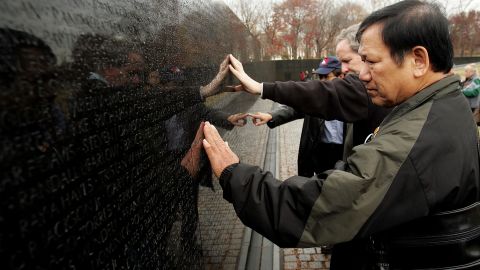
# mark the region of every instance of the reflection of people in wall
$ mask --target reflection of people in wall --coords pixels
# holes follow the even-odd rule
[[[226,129],[231,129],[236,125],[243,125],[243,122],[238,122],[239,119],[246,117],[247,114],[240,114],[230,115],[218,110],[207,107],[203,102],[198,102],[173,115],[164,122],[167,141],[167,150],[176,156],[183,157],[190,148],[198,128],[202,121],[211,121]],[[228,71],[228,59],[226,58],[220,66],[219,72],[209,84],[200,87],[200,93],[206,96],[219,93],[223,84],[222,83]],[[163,89],[166,95],[173,94],[183,87],[179,86],[168,86]],[[211,172],[209,173],[203,173],[191,176],[211,179]],[[201,171],[201,169],[196,169],[192,171]],[[206,183],[211,181],[201,181]]]
[[[163,196],[161,206],[165,219],[162,225],[163,248],[169,244],[170,230],[179,212],[182,225],[181,234],[182,246],[192,252],[196,251],[195,234],[198,220],[197,203],[199,183],[211,186],[211,169],[206,158],[201,149],[201,122],[208,120],[223,128],[231,129],[236,125],[244,125],[239,119],[246,117],[246,113],[230,115],[205,105],[205,99],[221,92],[224,79],[228,72],[228,58],[224,59],[213,79],[208,83],[202,86],[195,85],[189,86],[184,83],[185,74],[178,68],[165,69],[155,66],[156,58],[163,58],[160,48],[143,48],[129,42],[124,38],[121,39],[97,35],[90,35],[81,37],[74,52],[76,61],[74,65],[82,76],[82,94],[108,98],[116,93],[128,93],[129,99],[125,104],[109,113],[114,113],[134,107],[141,109],[151,102],[155,103],[156,111],[161,111],[162,115],[152,119],[147,115],[131,115],[131,120],[139,120],[144,128],[153,129],[155,136],[162,141],[161,145],[151,145],[148,141],[140,143],[132,149],[125,149],[126,153],[134,151],[158,158],[158,166],[164,172],[159,177],[163,187],[160,192]],[[147,61],[143,54],[144,50],[157,52],[161,55],[150,54]]]
[[[212,187],[212,171],[207,158],[203,153],[201,142],[203,138],[203,121],[210,121],[215,123],[220,127],[230,130],[235,126],[243,126],[244,122],[239,121],[247,116],[247,114],[238,114],[230,115],[218,110],[207,107],[202,101],[189,107],[176,114],[164,121],[167,140],[167,149],[170,156],[181,162],[175,164],[183,166],[173,171],[180,172],[180,176],[176,177],[172,175],[170,181],[174,181],[178,183],[178,195],[182,212],[182,240],[189,241],[195,240],[194,234],[196,230],[198,220],[197,205],[199,188],[199,184]],[[201,86],[201,92],[207,95],[214,93],[218,93],[223,84],[223,81],[228,71],[228,58],[226,58],[220,66],[219,72],[211,82],[205,86]],[[183,87],[177,86],[167,86],[168,91],[176,91]],[[186,246],[194,247],[194,243],[188,242],[184,242]]]
[[[43,40],[31,34],[24,32],[11,29],[0,29],[0,44],[2,57],[0,63],[1,86],[2,90],[0,94],[0,105],[6,109],[8,108],[17,113],[26,110],[37,110],[36,115],[38,118],[38,122],[32,121],[37,127],[42,135],[42,139],[37,141],[37,148],[44,153],[57,138],[63,135],[66,130],[66,117],[58,98],[57,98],[62,89],[58,72],[55,68],[56,58],[51,49]],[[48,107],[48,116],[40,114],[45,111]],[[41,121],[43,117],[48,117],[49,121]]]
[[[38,97],[38,95],[43,95],[33,88],[39,80],[45,83],[45,79],[51,77],[56,58],[51,49],[44,41],[33,35],[24,32],[11,29],[3,29],[0,29],[2,56],[0,65],[2,77],[2,87],[8,87],[15,88],[16,95],[23,94],[25,99],[33,99]]]
[[[122,70],[127,61],[128,46],[127,42],[120,38],[108,37],[104,35],[92,34],[84,34],[79,37],[76,42],[72,51],[73,60],[71,72],[77,76],[74,79],[78,80],[81,84],[84,91],[92,91],[96,88],[109,87],[121,87],[127,85],[127,74]]]
[[[126,74],[128,83],[133,87],[143,87],[145,84],[145,61],[144,57],[141,52],[133,50],[128,52],[126,62],[123,68],[123,72]]]

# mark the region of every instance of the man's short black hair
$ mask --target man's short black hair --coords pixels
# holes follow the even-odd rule
[[[431,3],[414,0],[406,0],[383,8],[374,12],[363,21],[360,26],[357,35],[357,40],[360,41],[362,35],[365,30],[374,24],[380,23],[383,24],[382,36],[383,41],[390,50],[392,58],[400,65],[403,61],[405,54],[416,46],[424,46],[428,52],[433,71],[448,73],[453,65],[453,48],[449,32],[449,25],[448,20],[438,5]]]

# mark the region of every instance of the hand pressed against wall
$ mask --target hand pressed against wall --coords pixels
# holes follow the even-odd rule
[[[214,174],[219,177],[224,169],[231,165],[239,162],[239,158],[230,148],[227,143],[223,141],[216,128],[208,122],[206,122],[204,128],[204,132],[205,138],[203,141],[203,145],[209,158]]]

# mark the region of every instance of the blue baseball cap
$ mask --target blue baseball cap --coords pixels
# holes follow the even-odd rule
[[[314,72],[322,75],[326,75],[333,71],[337,69],[341,69],[341,63],[336,57],[330,56],[329,57],[325,57],[320,64],[318,69]]]

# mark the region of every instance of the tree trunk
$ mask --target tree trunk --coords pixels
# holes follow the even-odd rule
[[[316,49],[316,58],[321,58],[321,50],[320,46],[319,41],[318,39],[315,39]]]
[[[295,42],[293,45],[292,43],[292,59],[297,59],[297,52],[298,46]]]

